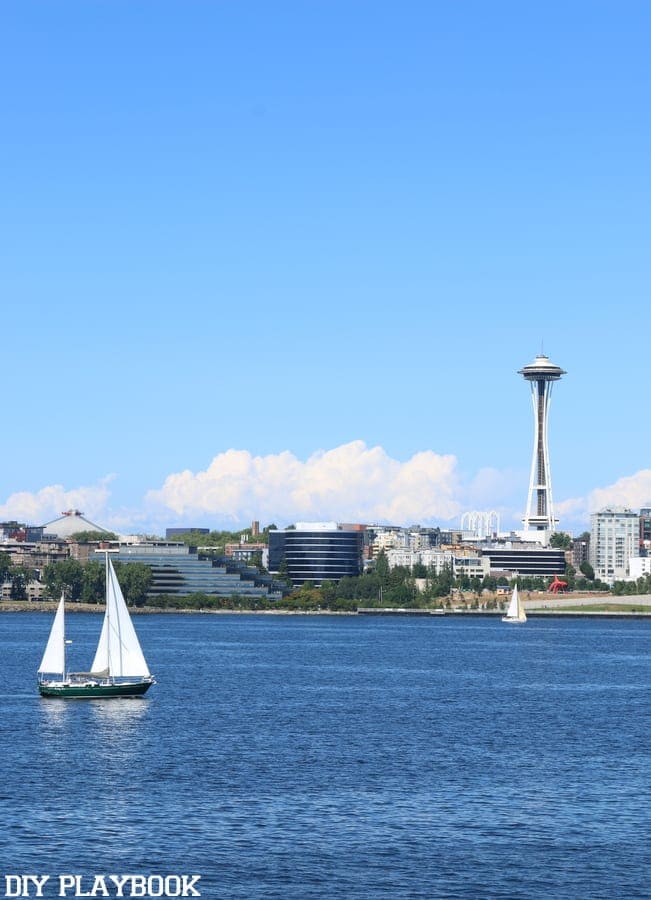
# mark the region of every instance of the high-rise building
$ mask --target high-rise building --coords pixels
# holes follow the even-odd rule
[[[590,560],[596,577],[611,585],[614,581],[625,580],[630,576],[630,559],[639,556],[639,515],[630,509],[616,507],[603,509],[591,515]]]
[[[523,519],[525,532],[542,532],[543,542],[546,542],[546,536],[555,530],[556,520],[554,515],[547,431],[549,410],[553,383],[561,378],[566,372],[551,362],[548,357],[540,353],[532,363],[524,367],[518,372],[530,383],[534,417],[534,440],[530,479],[526,511]]]

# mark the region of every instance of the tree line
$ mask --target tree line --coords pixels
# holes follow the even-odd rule
[[[42,570],[41,581],[47,596],[51,598],[57,598],[64,595],[67,600],[92,604],[103,603],[105,596],[105,568],[104,563],[93,561],[84,564],[72,559],[68,559],[49,564]],[[134,606],[145,606],[152,581],[151,568],[145,564],[136,562],[122,563],[115,561],[113,565],[127,604]],[[12,600],[27,600],[27,585],[36,578],[37,572],[23,565],[12,566],[10,554],[2,552],[0,556],[0,583],[11,581],[10,596]]]

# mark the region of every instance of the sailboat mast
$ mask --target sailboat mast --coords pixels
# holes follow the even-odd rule
[[[107,654],[109,675],[112,675],[113,669],[111,658],[111,651],[110,628],[111,621],[110,616],[109,589],[109,552],[107,548],[105,551],[105,614],[107,629]]]
[[[62,636],[63,652],[63,666],[62,679],[65,683],[67,668],[67,659],[66,648],[67,644],[72,643],[72,641],[66,639],[65,610],[65,593],[62,591],[61,601],[63,605],[64,614],[62,619],[63,623],[63,632]]]

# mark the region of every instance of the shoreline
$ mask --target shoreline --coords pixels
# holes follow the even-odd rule
[[[131,615],[242,615],[273,616],[287,615],[292,616],[361,616],[375,618],[391,617],[400,618],[473,617],[493,618],[504,615],[504,610],[423,608],[359,608],[355,610],[338,610],[246,609],[198,609],[182,608],[176,609],[148,606],[144,607],[128,607]],[[566,608],[567,602],[551,606],[549,600],[544,600],[539,607],[531,605],[526,611],[528,618],[562,617],[567,618],[651,618],[651,595],[641,600],[631,602],[632,597],[623,598],[620,604],[610,596],[604,604],[591,603],[595,606],[609,606],[609,610]],[[30,613],[52,614],[56,612],[58,601],[0,601],[0,613]],[[103,614],[106,605],[69,602],[66,606],[66,613],[82,613]],[[619,605],[626,608],[619,610],[611,608]],[[643,608],[630,609],[631,605]]]

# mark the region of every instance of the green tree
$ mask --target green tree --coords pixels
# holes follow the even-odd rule
[[[0,586],[4,581],[8,580],[12,567],[10,554],[5,552],[0,552]]]
[[[97,603],[104,602],[105,588],[105,571],[103,563],[93,561],[86,564],[83,568],[82,579],[81,600],[85,603]]]
[[[565,573],[565,578],[568,583],[568,589],[573,591],[575,587],[576,575],[576,569],[571,565],[567,563]]]
[[[593,568],[591,564],[586,560],[580,564],[579,569],[585,576],[589,581],[595,581],[595,573]]]
[[[445,564],[437,579],[436,592],[436,596],[446,596],[450,594],[454,583],[452,568],[450,564]]]
[[[566,549],[570,549],[572,542],[572,537],[566,532],[559,531],[553,533],[550,538],[550,546],[555,548]]]
[[[20,565],[12,567],[10,575],[11,583],[10,596],[12,600],[27,600],[27,586],[34,576],[34,571]]]
[[[473,592],[478,595],[481,594],[482,586],[481,579],[477,576],[473,576],[470,581],[470,587]]]
[[[151,568],[146,564],[137,562],[121,563],[116,561],[113,565],[127,605],[141,606],[145,605],[152,581],[152,575]]]
[[[285,584],[289,587],[291,587],[292,583],[289,575],[289,571],[287,561],[285,556],[283,556],[280,562],[278,571],[277,576],[277,580]]]
[[[336,603],[337,593],[337,586],[336,582],[329,580],[322,582],[321,589],[322,602],[325,608],[332,609]]]
[[[375,562],[374,571],[377,576],[383,584],[387,582],[389,574],[389,566],[387,557],[385,552],[383,549],[378,555]]]
[[[462,591],[466,591],[471,590],[471,580],[469,576],[464,573],[457,578],[457,587]]]
[[[84,568],[77,560],[67,559],[46,566],[43,572],[43,580],[49,597],[57,598],[63,593],[68,600],[78,601],[81,597],[84,580],[83,572]]]

